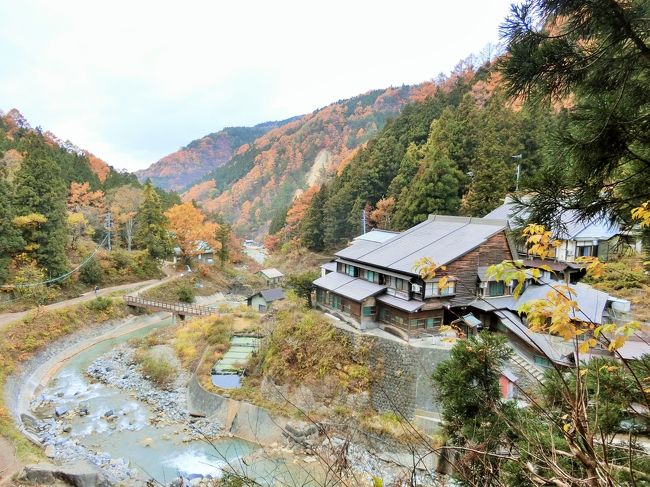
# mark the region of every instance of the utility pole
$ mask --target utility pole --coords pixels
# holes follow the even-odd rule
[[[108,212],[105,218],[104,226],[107,231],[108,241],[108,250],[110,251],[112,250],[111,241],[111,232],[113,224],[112,213]]]
[[[518,192],[519,188],[519,183],[520,175],[521,163],[522,155],[521,153],[516,155],[510,156],[514,159],[520,160],[518,161],[516,172],[516,192]]]
[[[362,211],[362,218],[363,234],[367,233],[366,232],[366,213],[365,209],[363,210]]]

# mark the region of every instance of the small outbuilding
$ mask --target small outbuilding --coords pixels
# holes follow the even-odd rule
[[[284,280],[284,276],[278,269],[274,268],[262,269],[258,274],[266,281],[266,285],[271,286],[279,286],[282,282]]]
[[[271,306],[273,302],[285,299],[285,294],[283,288],[272,288],[257,293],[247,298],[247,304],[258,312],[266,312]]]

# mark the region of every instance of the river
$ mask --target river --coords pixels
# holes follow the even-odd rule
[[[42,401],[51,407],[64,408],[71,412],[78,410],[81,404],[89,410],[86,416],[68,413],[56,421],[55,435],[47,441],[56,445],[57,452],[66,455],[82,447],[94,453],[96,461],[112,472],[129,469],[136,471],[141,481],[151,478],[166,485],[180,476],[190,479],[200,477],[220,477],[226,465],[266,485],[275,484],[279,477],[288,479],[299,475],[280,458],[263,455],[259,446],[236,438],[221,438],[209,444],[201,440],[188,441],[187,421],[163,421],[161,425],[155,425],[159,415],[146,403],[137,399],[134,394],[103,383],[91,382],[85,371],[99,357],[132,338],[143,336],[157,329],[171,325],[171,319],[165,319],[154,324],[119,337],[98,343],[72,357],[49,381],[36,402]],[[105,416],[111,410],[116,417],[109,421]],[[255,453],[253,462],[242,460]]]

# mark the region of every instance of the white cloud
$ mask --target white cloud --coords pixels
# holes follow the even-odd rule
[[[472,1],[468,0],[423,2],[412,0],[398,2],[376,1],[281,2],[257,1],[222,2],[212,1],[163,2],[118,0],[113,2],[26,0],[0,3],[0,108],[20,108],[33,125],[40,125],[99,155],[113,165],[133,170],[144,167],[193,139],[228,125],[252,124],[308,112],[331,102],[376,88],[424,81],[452,68],[456,62],[487,43],[497,41],[498,25],[508,11],[509,0]]]

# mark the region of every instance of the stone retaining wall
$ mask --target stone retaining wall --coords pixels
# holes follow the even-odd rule
[[[438,364],[449,357],[449,350],[443,348],[415,347],[396,338],[386,338],[373,335],[369,335],[338,327],[339,331],[348,337],[356,347],[366,347],[370,350],[369,355],[369,361],[371,370],[378,373],[377,378],[371,387],[371,401],[373,408],[380,412],[391,412],[413,420],[416,414],[416,409],[436,414],[441,410],[434,399],[434,390],[431,376]]]

